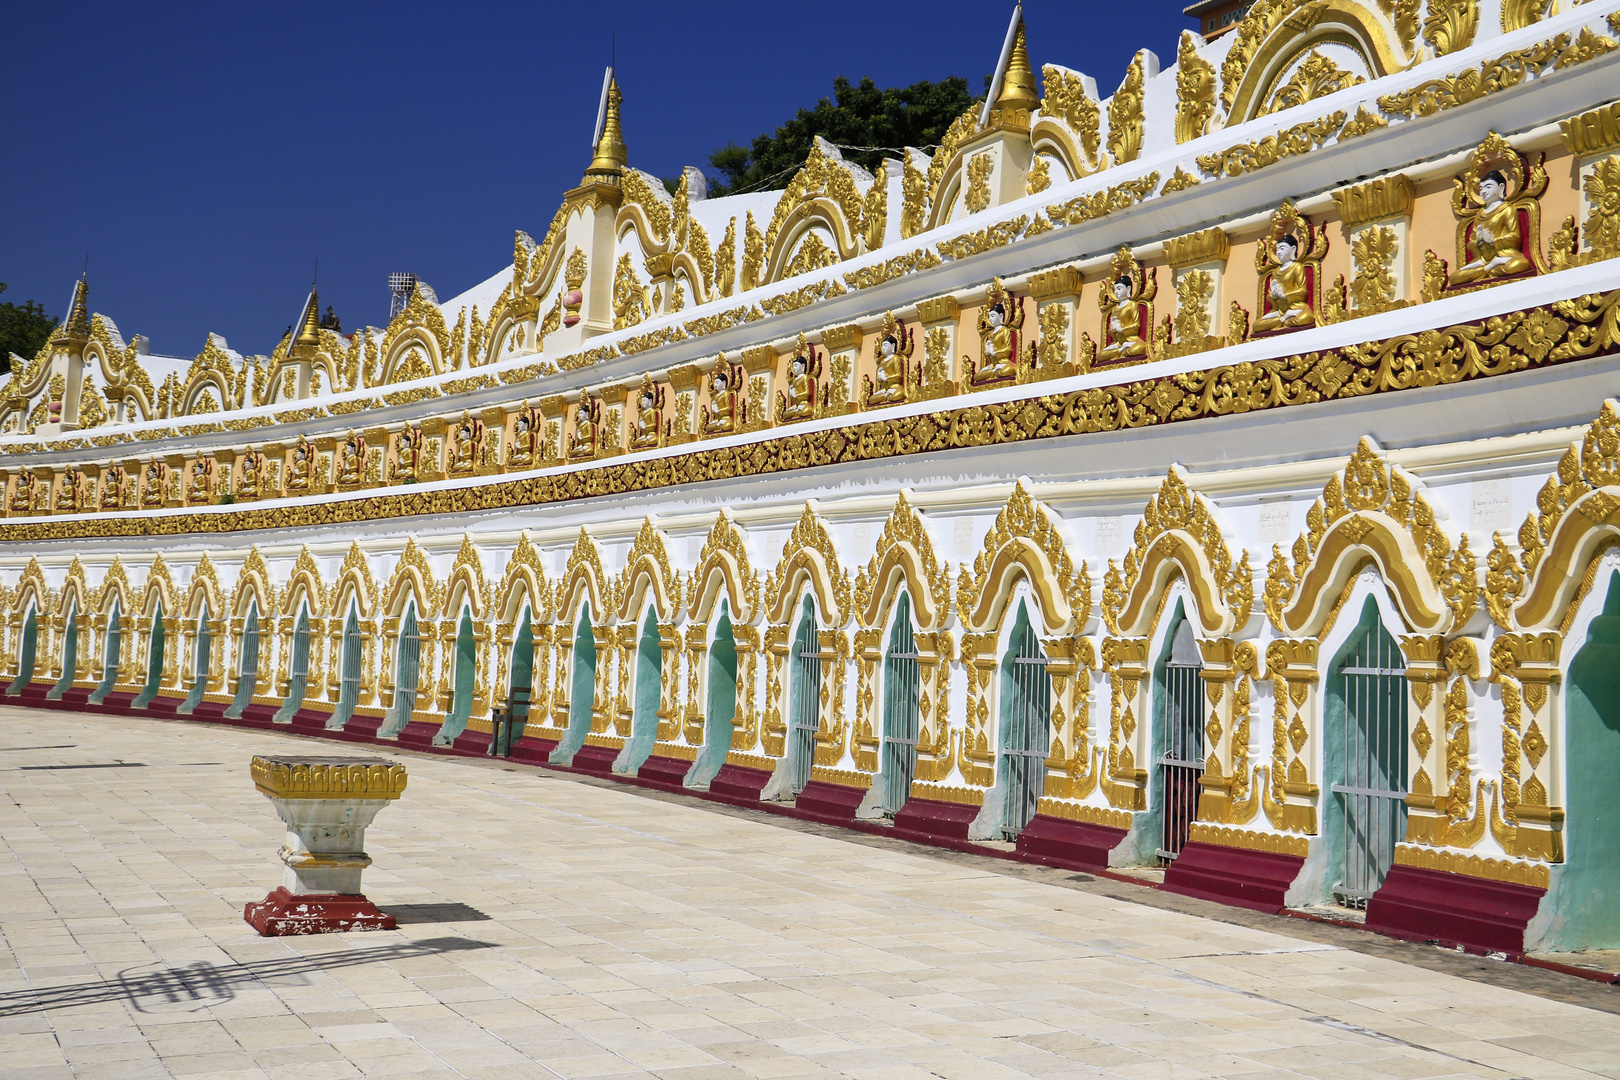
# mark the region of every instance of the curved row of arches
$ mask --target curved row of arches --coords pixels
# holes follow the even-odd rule
[[[1565,900],[1614,843],[1596,824],[1620,774],[1620,699],[1609,687],[1620,605],[1620,416],[1611,402],[1549,480],[1514,544],[1452,531],[1425,485],[1365,439],[1296,518],[1304,525],[1289,551],[1274,546],[1261,581],[1230,517],[1174,466],[1145,506],[1126,555],[1096,573],[1077,557],[1072,525],[1020,481],[984,532],[972,563],[947,564],[932,534],[947,511],[924,514],[901,492],[864,564],[851,568],[821,507],[807,502],[768,573],[756,569],[761,546],[728,511],[717,514],[690,569],[676,569],[670,536],[650,517],[613,561],[587,528],[567,551],[543,553],[523,535],[494,581],[470,535],[442,577],[413,538],[392,560],[353,545],[329,582],[306,548],[276,582],[257,548],[247,553],[228,592],[208,552],[198,556],[183,589],[160,554],[138,588],[116,558],[94,588],[76,559],[53,590],[35,559],[5,593],[7,694],[120,708],[299,723],[380,738],[497,749],[604,772],[630,773],[847,816],[888,817],[917,832],[1016,841],[1022,849],[1102,864],[1168,865],[1167,879],[1206,880],[1209,849],[1257,852],[1282,860],[1270,885],[1280,902],[1368,905],[1409,872],[1432,870],[1551,891],[1544,938],[1562,943],[1615,938],[1620,912]]]

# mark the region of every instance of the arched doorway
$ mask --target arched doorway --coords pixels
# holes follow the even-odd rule
[[[1615,867],[1620,865],[1620,573],[1611,573],[1602,612],[1590,622],[1584,643],[1571,662],[1566,697],[1566,734],[1565,862],[1535,921],[1546,926],[1539,936],[1538,948],[1557,952],[1620,948],[1620,889],[1615,886]]]
[[[724,765],[731,749],[735,726],[738,667],[734,630],[727,601],[721,601],[715,629],[706,660],[703,746],[683,782],[684,786],[705,790]]]
[[[1173,619],[1170,644],[1155,673],[1154,752],[1156,774],[1153,780],[1152,809],[1158,820],[1157,857],[1166,865],[1180,854],[1198,810],[1199,780],[1204,770],[1203,687],[1201,657],[1191,625],[1178,599]]]
[[[78,636],[76,600],[70,606],[65,625],[62,653],[62,673],[59,679],[46,694],[47,700],[60,700],[66,691],[71,688],[76,673]]]
[[[107,696],[115,687],[121,659],[121,647],[120,602],[115,596],[107,620],[103,652],[103,666],[100,680],[88,699],[89,704],[101,704]]]
[[[382,730],[395,737],[406,728],[413,716],[420,678],[420,633],[414,599],[407,602],[398,637],[394,703],[388,712]],[[355,668],[358,675],[358,628],[356,624],[356,659]],[[347,662],[347,632],[346,628],[345,657]],[[350,692],[346,682],[344,692]]]
[[[433,741],[435,745],[449,745],[465,731],[470,717],[476,685],[476,639],[470,609],[464,607],[459,622],[454,657],[451,710]]]
[[[880,764],[881,808],[885,815],[892,816],[905,805],[916,770],[918,737],[920,728],[920,671],[909,593],[902,591],[896,600],[894,620],[883,659],[882,755]]]
[[[341,653],[339,677],[339,695],[336,707],[325,726],[329,730],[341,730],[351,718],[358,701],[361,678],[362,649],[357,608],[351,604],[344,623],[341,641]],[[411,633],[415,639],[414,609],[411,609]],[[402,633],[401,646],[402,656],[404,642]]]
[[[573,645],[569,691],[569,722],[562,739],[549,756],[550,764],[570,765],[590,731],[595,700],[597,665],[596,641],[592,626],[590,605],[588,601],[582,604]]]
[[[205,601],[197,617],[196,644],[194,654],[193,682],[188,694],[176,711],[183,715],[192,713],[201,702],[208,684],[212,644],[210,626],[210,611]]]
[[[256,600],[252,600],[244,624],[238,672],[238,685],[232,701],[223,714],[226,718],[240,718],[252,700],[259,674],[260,632],[257,611]]]
[[[636,644],[632,706],[631,736],[613,766],[613,771],[623,774],[635,774],[650,755],[656,743],[662,687],[662,649],[656,609],[649,605]]]
[[[37,626],[36,609],[31,606],[27,612],[23,622],[19,647],[18,674],[9,686],[6,692],[9,697],[19,695],[32,679],[36,663],[37,641]]]
[[[300,608],[292,637],[288,684],[288,693],[272,718],[274,723],[287,723],[301,709],[306,695],[311,644],[307,600]]]
[[[1015,840],[1036,813],[1038,801],[1044,792],[1046,761],[1050,753],[1051,679],[1046,670],[1047,660],[1030,620],[1026,602],[1021,599],[1001,668],[1001,735],[997,782],[1001,799],[1000,835],[1002,839]]]
[[[808,785],[814,758],[815,742],[820,722],[820,696],[822,676],[822,665],[813,599],[807,594],[804,599],[800,621],[793,638],[789,695],[789,742],[786,766],[789,772],[788,796],[795,797]]]
[[[504,756],[510,754],[510,745],[523,736],[531,709],[533,681],[534,648],[531,611],[527,605],[523,609],[518,631],[514,640],[510,662],[510,675],[507,688],[507,704],[511,712],[512,722],[506,745],[494,748],[496,753]]]
[[[1361,910],[1382,884],[1393,862],[1395,845],[1405,837],[1408,751],[1408,691],[1404,658],[1395,639],[1384,626],[1376,599],[1367,597],[1357,625],[1330,665],[1324,716],[1325,775],[1332,781],[1324,828],[1330,859],[1328,877],[1335,902]]]
[[[166,648],[163,603],[159,601],[153,614],[149,637],[146,680],[141,691],[131,703],[131,709],[145,709],[156,696],[161,686]]]

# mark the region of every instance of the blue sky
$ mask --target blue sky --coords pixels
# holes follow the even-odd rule
[[[147,334],[155,352],[193,356],[212,330],[245,353],[268,352],[297,313],[318,258],[322,304],[332,303],[346,330],[387,320],[387,273],[413,270],[448,298],[508,262],[515,228],[539,235],[586,163],[602,73],[614,34],[631,164],[670,176],[730,140],[745,144],[831,92],[834,76],[872,77],[881,87],[962,74],[976,90],[996,63],[1010,4],[821,0],[813,4],[704,3],[272,4],[58,4],[21,0],[5,17],[8,45],[0,76],[8,149],[0,178],[0,276],[7,301],[39,300],[59,318],[87,254],[94,308],[114,317],[124,335]],[[1025,8],[1033,63],[1059,63],[1092,74],[1104,96],[1117,86],[1135,49],[1149,47],[1169,66],[1185,19],[1178,3],[1147,0],[1122,19],[1115,4],[1029,0]]]

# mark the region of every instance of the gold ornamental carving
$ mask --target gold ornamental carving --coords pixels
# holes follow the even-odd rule
[[[1176,140],[1178,144],[1191,141],[1205,134],[1214,115],[1215,105],[1216,78],[1214,66],[1199,55],[1197,48],[1198,35],[1184,29],[1178,45],[1176,85],[1177,89]]]
[[[375,758],[307,757],[286,757],[255,756],[251,763],[251,774],[257,789],[273,799],[361,799],[392,800],[400,798],[407,784],[406,765]]]
[[[1322,261],[1329,249],[1325,226],[1315,224],[1299,214],[1291,202],[1286,202],[1273,215],[1269,229],[1256,248],[1255,264],[1259,280],[1255,319],[1250,328],[1251,336],[1257,337],[1309,328],[1322,321],[1323,309]]]
[[[1150,356],[1150,338],[1154,330],[1153,302],[1157,294],[1157,268],[1143,269],[1127,247],[1120,247],[1112,260],[1107,278],[1097,296],[1101,314],[1101,347],[1097,350],[1093,364],[1098,367],[1146,359]]]
[[[1048,217],[1054,225],[1073,225],[1097,219],[1121,211],[1130,209],[1152,195],[1157,188],[1161,174],[1155,171],[1136,180],[1128,181],[1091,194],[1078,196],[1064,203],[1047,206]]]
[[[1562,121],[1561,126],[1564,143],[1570,153],[1579,157],[1620,149],[1620,101]]]
[[[989,631],[992,605],[998,600],[998,593],[1011,587],[1014,566],[1021,567],[1037,596],[1046,634],[1058,634],[1086,622],[1091,610],[1091,579],[1084,563],[1077,569],[1072,563],[1065,542],[1051,516],[1020,479],[987,535],[970,571],[963,565],[957,581],[957,612],[964,625],[979,633]]]
[[[986,151],[974,155],[968,159],[965,172],[967,181],[964,191],[964,203],[970,213],[976,213],[988,208],[991,200],[989,181],[994,169],[994,159],[992,153]]]
[[[767,618],[774,624],[785,624],[792,619],[791,608],[798,595],[796,587],[801,578],[807,578],[809,586],[815,593],[828,628],[844,626],[851,614],[851,583],[848,571],[841,566],[830,533],[811,501],[806,506],[784,545],[778,565],[765,576],[764,591]]]
[[[1424,117],[1466,104],[1520,84],[1528,77],[1539,75],[1549,67],[1561,69],[1576,65],[1615,49],[1613,40],[1593,35],[1585,29],[1574,44],[1567,33],[1524,49],[1509,52],[1459,73],[1428,81],[1410,89],[1378,97],[1379,109],[1390,115]]]
[[[1337,135],[1347,120],[1347,114],[1341,110],[1324,117],[1301,123],[1251,142],[1230,147],[1222,151],[1200,155],[1195,160],[1203,172],[1214,177],[1237,176],[1264,168],[1286,158],[1301,155],[1325,145]]]
[[[911,597],[918,626],[925,632],[937,630],[949,620],[951,588],[949,565],[938,558],[921,515],[911,504],[903,489],[877,541],[873,557],[857,573],[854,586],[854,611],[863,626],[878,627],[885,593],[903,583]]]
[[[1435,51],[1436,56],[1444,56],[1464,49],[1473,43],[1479,20],[1479,0],[1428,0],[1427,15],[1422,25],[1422,35]]]
[[[1101,156],[1101,111],[1098,101],[1088,90],[1086,79],[1078,73],[1065,68],[1048,65],[1042,68],[1042,83],[1045,93],[1041,103],[1041,116],[1061,122],[1072,140],[1077,140],[1071,164],[1073,178],[1100,169],[1105,163]]]
[[[1541,154],[1532,160],[1519,153],[1500,135],[1492,131],[1471,154],[1465,169],[1453,182],[1452,209],[1458,219],[1455,269],[1430,251],[1425,259],[1425,291],[1431,298],[1544,273],[1549,270],[1540,250],[1540,198],[1549,184]]]
[[[1582,230],[1589,250],[1582,256],[1582,262],[1595,262],[1620,257],[1620,155],[1611,155],[1594,163],[1590,174],[1584,178],[1583,189],[1590,210]]]
[[[969,357],[962,358],[966,387],[975,390],[1027,380],[1026,368],[1021,365],[1022,329],[1025,317],[1024,298],[1011,296],[997,276],[980,308],[977,323],[980,340],[980,358],[976,361]]]
[[[1145,71],[1144,53],[1138,52],[1128,67],[1123,81],[1110,100],[1108,111],[1109,129],[1107,144],[1113,163],[1119,165],[1135,160],[1140,153],[1143,139],[1143,102]]]
[[[1354,229],[1370,223],[1410,216],[1415,195],[1415,188],[1411,179],[1404,174],[1396,174],[1334,191],[1332,197],[1342,224],[1348,229]]]
[[[1197,233],[1170,239],[1165,242],[1166,260],[1171,267],[1178,270],[1213,262],[1225,262],[1230,248],[1230,237],[1220,228],[1210,228]]]
[[[1361,76],[1338,67],[1330,57],[1313,48],[1292,72],[1287,81],[1275,87],[1259,110],[1258,115],[1278,112],[1301,105],[1362,83],[1366,80]]]

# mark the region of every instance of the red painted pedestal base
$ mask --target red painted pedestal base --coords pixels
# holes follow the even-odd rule
[[[1417,940],[1432,940],[1478,952],[1496,951],[1515,956],[1523,952],[1526,925],[1535,915],[1545,891],[1530,886],[1472,878],[1446,872],[1398,864],[1390,869],[1384,883],[1368,904],[1366,927],[1396,937]]]
[[[797,797],[795,804],[798,809],[826,817],[838,819],[853,819],[857,808],[868,793],[865,789],[811,780]]]
[[[396,924],[393,916],[381,911],[363,895],[327,894],[294,895],[283,886],[275,889],[261,902],[245,905],[244,919],[263,936],[289,936],[369,930],[393,930]]]
[[[1016,850],[1022,853],[1053,859],[1064,864],[1093,869],[1107,869],[1110,851],[1124,839],[1127,830],[1110,826],[1076,821],[1037,814],[1017,837]]]
[[[910,832],[966,841],[970,825],[980,812],[981,807],[913,797],[895,814],[894,829],[899,833]]]
[[[1304,865],[1303,857],[1241,849],[1190,840],[1167,870],[1162,888],[1167,891],[1272,913],[1283,911],[1285,894]]]

